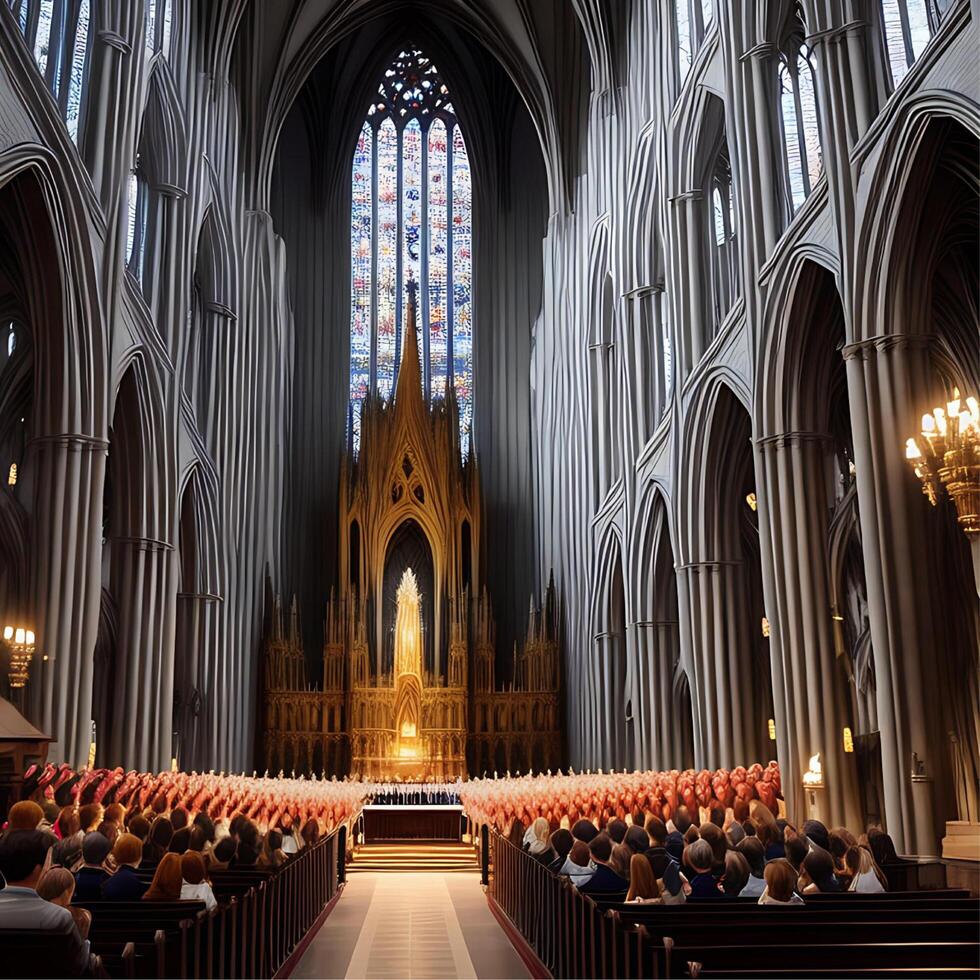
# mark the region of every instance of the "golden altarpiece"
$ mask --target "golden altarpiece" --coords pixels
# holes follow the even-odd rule
[[[558,768],[562,757],[559,662],[553,585],[539,608],[532,597],[523,648],[515,644],[506,679],[497,690],[494,626],[489,597],[482,579],[481,533],[482,501],[478,464],[473,456],[461,461],[458,408],[451,384],[447,398],[426,402],[423,392],[415,322],[415,302],[412,290],[393,401],[370,396],[362,403],[359,453],[349,446],[341,468],[339,550],[340,595],[332,594],[325,612],[322,686],[310,684],[294,604],[287,624],[276,600],[265,656],[264,699],[264,759],[267,769],[351,774],[367,779],[449,779],[492,771]]]

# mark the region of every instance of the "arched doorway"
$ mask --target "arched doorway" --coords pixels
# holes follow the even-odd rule
[[[433,674],[436,669],[434,614],[435,606],[435,582],[432,550],[426,533],[417,521],[409,518],[397,528],[389,541],[385,557],[382,599],[382,674],[387,676],[394,668],[394,628],[398,586],[406,569],[411,568],[415,574],[421,597],[421,613],[423,640],[423,668],[427,674]]]

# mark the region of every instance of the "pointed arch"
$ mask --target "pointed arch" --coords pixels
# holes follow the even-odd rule
[[[139,149],[141,167],[151,187],[156,191],[176,196],[185,196],[187,185],[187,138],[184,111],[169,64],[165,58],[156,58],[152,64],[147,85],[147,96],[144,108]]]
[[[237,319],[237,300],[235,252],[229,222],[219,199],[215,196],[206,211],[199,232],[196,269],[196,281],[206,310],[231,320]]]

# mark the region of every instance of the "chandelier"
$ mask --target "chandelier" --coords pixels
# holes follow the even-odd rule
[[[954,389],[953,398],[944,408],[938,407],[922,416],[921,438],[910,437],[906,443],[906,457],[922,485],[923,493],[935,507],[943,488],[955,504],[959,523],[967,535],[980,534],[980,410],[976,397],[967,397],[963,408],[958,389]]]
[[[10,665],[8,673],[9,684],[11,688],[24,688],[28,680],[30,665],[35,649],[35,635],[33,631],[26,628],[7,625],[3,629],[3,639],[11,650]]]

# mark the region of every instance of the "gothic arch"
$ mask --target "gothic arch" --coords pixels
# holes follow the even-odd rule
[[[238,291],[236,252],[230,225],[223,201],[218,191],[213,171],[209,171],[212,179],[212,200],[205,212],[199,233],[195,277],[205,310],[233,320],[237,319]]]
[[[633,721],[635,708],[627,649],[627,602],[622,542],[618,530],[611,525],[597,553],[594,578],[592,618],[592,642],[594,653],[590,661],[589,695],[592,699],[593,728],[595,739],[594,763],[599,766],[625,767],[634,764]]]
[[[732,765],[735,758],[762,758],[766,747],[766,723],[773,702],[767,641],[761,630],[764,608],[759,532],[755,514],[747,504],[747,493],[756,487],[748,400],[717,373],[707,377],[701,395],[687,413],[678,498],[689,502],[681,518],[678,537],[683,543],[679,586],[684,596],[685,619],[681,623],[682,636],[688,636],[692,652],[691,690],[695,698],[696,752],[700,766]],[[719,608],[730,611],[719,622],[712,612]]]
[[[850,318],[850,327],[858,333],[848,336],[849,343],[870,339],[877,333],[881,324],[888,325],[887,332],[894,332],[894,325],[909,322],[912,333],[921,330],[907,308],[908,298],[901,286],[908,282],[908,232],[919,220],[932,167],[928,165],[938,151],[939,143],[932,138],[937,125],[951,121],[980,139],[980,107],[970,100],[947,92],[927,90],[908,99],[901,107],[901,114],[882,143],[873,170],[865,181],[866,193],[857,221],[855,254],[864,258],[854,269],[856,315]]]
[[[554,85],[549,84],[533,38],[525,37],[514,43],[492,22],[487,11],[468,1],[451,7],[433,6],[427,2],[419,3],[420,11],[432,10],[434,23],[444,20],[486,49],[505,71],[527,108],[540,142],[548,182],[551,213],[563,208],[571,192],[572,157],[578,148],[569,137],[575,132],[563,133],[559,108],[555,104]],[[268,200],[277,146],[282,128],[293,104],[317,65],[336,47],[350,41],[357,31],[371,21],[390,22],[385,34],[403,36],[416,33],[416,27],[425,26],[425,19],[416,15],[411,24],[398,23],[402,14],[393,1],[371,4],[369,10],[358,4],[320,19],[304,36],[294,35],[291,39],[292,51],[272,82],[267,102],[269,109],[258,149],[258,184],[260,200]],[[430,46],[428,51],[445,72],[450,45]],[[528,19],[526,14],[520,21],[532,33],[533,11]],[[372,50],[388,46],[374,43]]]
[[[679,718],[672,678],[681,667],[680,622],[674,553],[671,538],[669,499],[662,486],[651,482],[643,496],[634,540],[630,579],[633,584],[633,621],[637,708],[639,765],[656,769],[682,768],[679,762],[693,756],[693,726],[678,728]],[[688,699],[688,715],[692,708]]]
[[[76,433],[102,438],[106,430],[107,331],[99,298],[93,253],[88,242],[89,216],[83,203],[90,199],[72,184],[51,153],[38,145],[19,144],[0,154],[0,222],[9,238],[19,243],[23,284],[22,304],[31,324],[37,359],[37,433]]]
[[[157,57],[153,62],[149,77],[139,144],[141,167],[153,189],[171,195],[184,196],[187,185],[187,137],[184,113],[170,66],[165,58]]]

